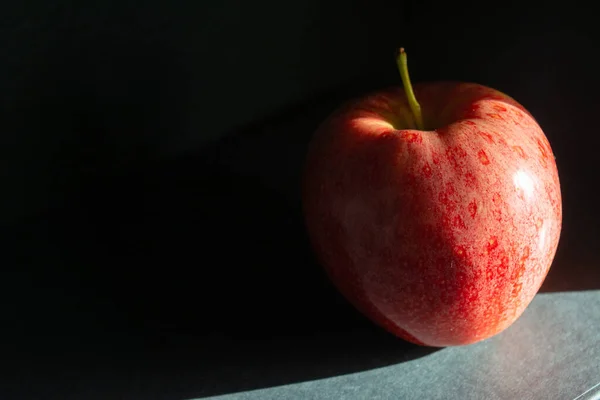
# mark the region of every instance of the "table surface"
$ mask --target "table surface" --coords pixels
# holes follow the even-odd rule
[[[281,386],[220,396],[210,397],[216,399],[366,399],[523,399],[570,399],[587,400],[600,398],[600,312],[600,291],[582,291],[584,292],[550,293],[538,295],[522,317],[506,331],[488,340],[469,346],[442,349],[423,357],[361,372]],[[349,358],[354,348],[348,347]]]

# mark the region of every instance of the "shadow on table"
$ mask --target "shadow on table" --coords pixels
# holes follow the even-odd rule
[[[392,337],[357,313],[335,290],[313,257],[304,229],[299,198],[299,179],[306,144],[317,122],[330,110],[326,107],[311,118],[283,127],[277,121],[255,127],[219,142],[197,154],[113,175],[83,176],[69,206],[29,221],[3,233],[4,311],[7,323],[6,358],[13,362],[12,374],[6,377],[13,391],[3,398],[28,398],[43,394],[60,398],[138,398],[185,399],[262,388],[362,371],[426,356],[436,350],[420,347]]]

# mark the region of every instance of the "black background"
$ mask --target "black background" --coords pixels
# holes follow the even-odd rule
[[[400,82],[393,59],[396,47],[406,47],[413,81],[449,79],[478,82],[499,89],[520,101],[539,121],[555,151],[563,190],[564,226],[558,254],[543,291],[600,289],[598,245],[600,221],[596,198],[600,78],[597,71],[597,33],[592,11],[575,3],[551,5],[417,1],[296,1],[148,2],[98,1],[11,2],[0,5],[0,177],[1,355],[8,372],[2,375],[1,398],[74,398],[180,399],[245,390],[342,374],[408,360],[434,351],[399,342],[357,314],[334,290],[313,258],[302,223],[298,185],[306,146],[317,124],[344,99]]]

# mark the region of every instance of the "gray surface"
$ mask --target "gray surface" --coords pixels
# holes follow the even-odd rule
[[[506,331],[491,339],[471,346],[444,349],[419,359],[390,366],[347,375],[258,390],[219,396],[209,398],[226,400],[275,399],[483,399],[489,400],[502,399],[573,399],[584,400],[600,398],[600,387],[594,387],[600,380],[600,291],[577,292],[542,294],[538,295],[522,317]]]

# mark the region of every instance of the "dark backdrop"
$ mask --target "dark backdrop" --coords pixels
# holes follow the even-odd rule
[[[597,33],[592,11],[575,3],[540,6],[489,2],[390,1],[385,0],[165,2],[49,1],[4,2],[0,6],[0,241],[2,336],[1,358],[8,368],[4,398],[116,398],[177,399],[238,391],[358,371],[421,356],[429,351],[396,341],[357,314],[333,289],[312,257],[302,224],[298,185],[306,145],[317,124],[345,98],[400,82],[393,59],[397,46],[407,47],[413,81],[448,79],[473,81],[497,88],[516,98],[536,116],[555,150],[564,196],[564,228],[558,255],[543,290],[573,290],[599,288],[598,251],[600,216],[596,206],[598,127]]]

